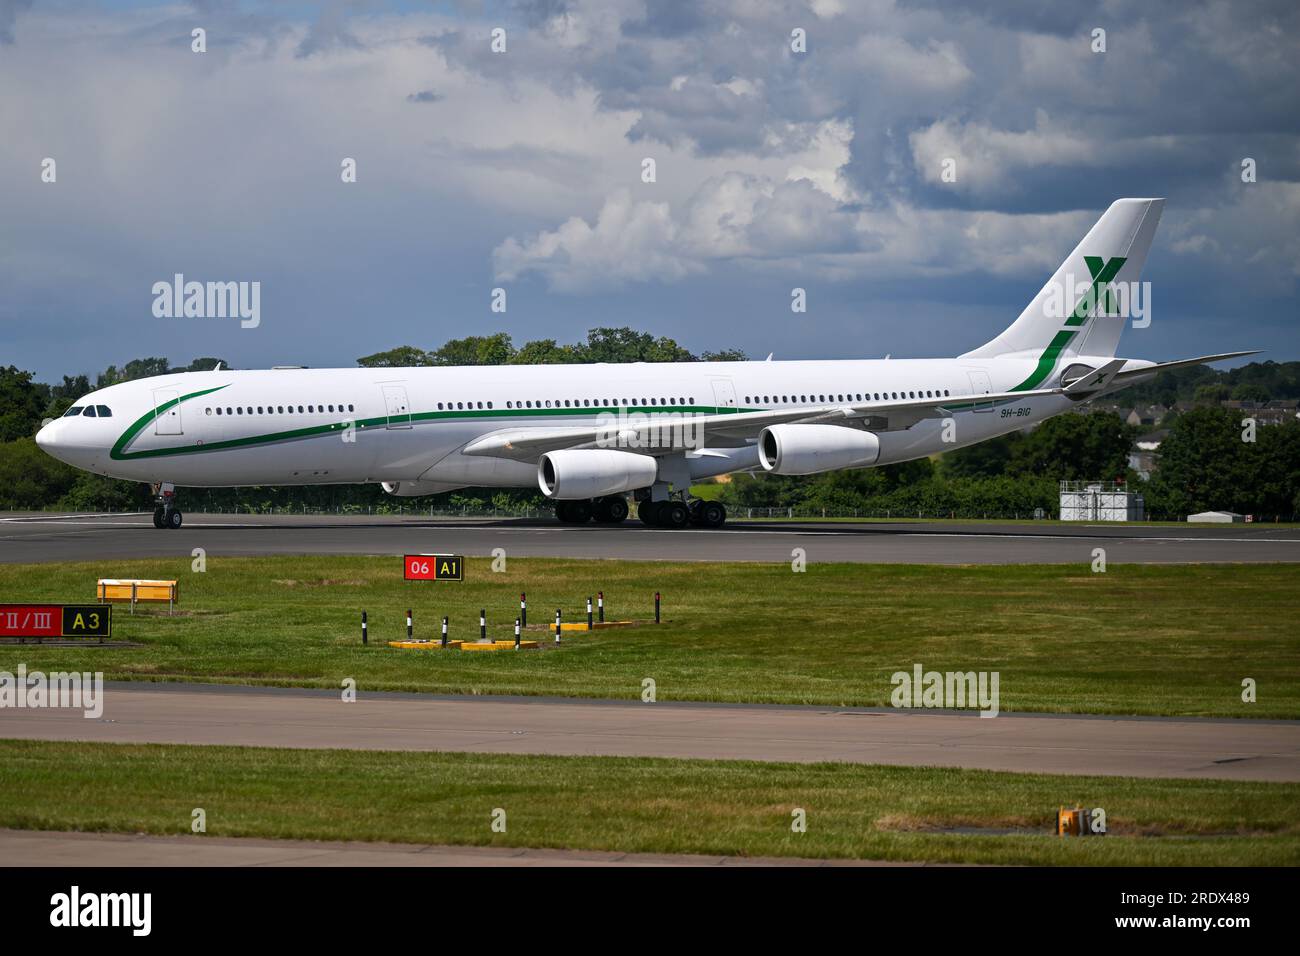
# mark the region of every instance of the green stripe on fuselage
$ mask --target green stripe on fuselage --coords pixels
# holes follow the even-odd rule
[[[178,403],[216,391],[220,388],[199,391],[165,403],[136,421],[117,441],[110,453],[111,459],[121,461],[162,457],[278,443],[337,433],[345,429],[347,420],[326,424],[225,440],[127,452],[125,448],[159,414]],[[572,407],[529,409],[474,409],[435,411],[412,413],[409,418],[410,423],[454,420],[592,416],[604,413],[621,414],[658,414],[677,415],[689,413],[716,414],[759,410],[755,409],[708,406],[609,406],[605,407]],[[353,425],[358,431],[377,428],[389,428],[389,416],[354,421]],[[407,416],[398,416],[396,421],[400,427],[408,422]]]

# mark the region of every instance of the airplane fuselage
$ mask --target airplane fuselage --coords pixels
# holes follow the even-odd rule
[[[1032,374],[1034,361],[1020,358],[864,360],[325,369],[284,369],[179,373],[109,386],[76,402],[108,409],[110,417],[78,415],[54,421],[42,433],[43,445],[56,447],[60,458],[86,470],[113,477],[199,487],[419,481],[447,486],[536,487],[536,464],[459,453],[469,441],[509,427],[590,425],[604,415],[677,416],[862,403],[890,399],[959,396],[1010,391]],[[968,445],[1033,424],[1072,406],[1070,399],[1055,395],[980,404],[956,403],[950,428],[939,418],[880,434],[880,464],[901,462]],[[759,463],[753,439],[687,453],[692,479],[750,469]]]

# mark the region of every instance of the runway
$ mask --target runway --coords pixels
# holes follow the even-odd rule
[[[801,866],[919,866],[909,862],[662,854],[513,847],[483,847],[183,836],[8,830],[0,830],[0,858],[7,867],[47,866],[174,867],[211,866],[296,867],[300,866],[381,867],[473,866],[477,867],[708,866],[738,867]]]
[[[0,515],[0,563],[60,562],[186,555],[199,546],[211,555],[455,553],[483,557],[502,547],[513,557],[552,556],[601,559],[789,562],[793,548],[803,548],[811,561],[928,564],[1047,564],[1092,562],[1094,548],[1103,547],[1109,563],[1300,562],[1300,528],[1260,524],[1162,526],[1041,523],[875,522],[734,522],[718,530],[648,528],[633,520],[619,526],[565,526],[548,519],[462,519],[383,516],[258,516],[188,514],[177,532],[154,529],[149,515]]]
[[[468,697],[362,692],[357,702],[345,703],[337,692],[236,686],[111,682],[106,685],[102,718],[88,719],[74,709],[6,709],[0,712],[0,737],[45,740],[348,749],[685,758],[787,762],[842,762],[1064,774],[1300,782],[1300,721],[1011,715],[983,718],[973,713],[789,706],[630,702],[555,698]]]

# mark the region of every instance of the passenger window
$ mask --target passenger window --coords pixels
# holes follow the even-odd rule
[[[216,413],[219,417],[220,416],[224,413],[221,407],[217,407],[216,409]]]
[[[209,416],[213,414],[212,408],[210,407],[206,407],[205,410],[205,414]]]

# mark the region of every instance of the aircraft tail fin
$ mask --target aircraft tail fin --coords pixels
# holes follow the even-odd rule
[[[1024,387],[1035,388],[1051,374],[1063,356],[1085,355],[1103,357],[1115,356],[1122,330],[1133,309],[1132,297],[1163,209],[1164,199],[1116,199],[1011,326],[994,339],[963,357],[995,357],[1021,354],[1038,359],[1038,369]]]

